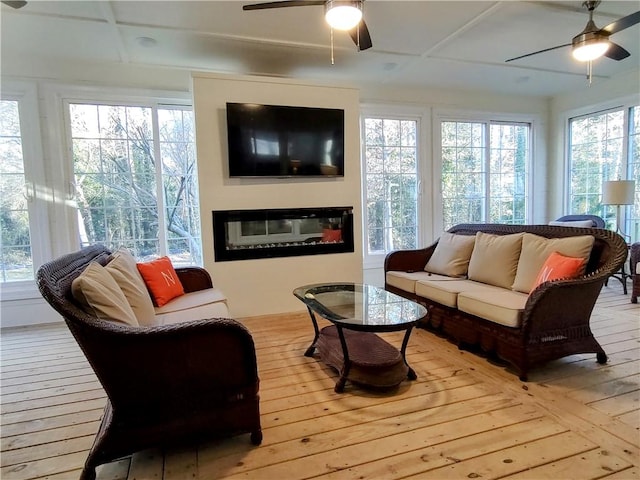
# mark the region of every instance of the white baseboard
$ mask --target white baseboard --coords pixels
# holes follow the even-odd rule
[[[43,298],[30,298],[32,299],[8,300],[3,300],[0,304],[0,328],[6,328],[43,324],[64,322],[62,318]]]

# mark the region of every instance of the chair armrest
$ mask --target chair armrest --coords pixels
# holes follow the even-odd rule
[[[384,269],[385,273],[389,271],[402,271],[407,272],[422,271],[427,262],[435,249],[436,244],[434,244],[429,247],[423,249],[409,250],[401,250],[390,252],[385,258]]]
[[[219,318],[194,321],[164,326],[141,328],[112,325],[75,325],[74,335],[81,337],[79,341],[107,394],[115,412],[133,417],[163,415],[183,409],[187,411],[236,400],[256,394],[258,389],[257,364],[253,340],[247,329],[235,320]]]
[[[640,242],[636,242],[630,246],[630,255],[629,259],[630,265],[630,275],[636,275],[636,266],[640,261]]]
[[[185,293],[188,293],[214,287],[210,274],[203,267],[191,267],[177,267],[175,270],[183,286]]]

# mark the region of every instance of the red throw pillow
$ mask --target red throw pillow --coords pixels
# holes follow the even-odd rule
[[[582,270],[585,264],[585,260],[582,258],[564,256],[557,252],[553,252],[547,259],[543,265],[534,283],[532,290],[533,290],[542,283],[563,278],[573,278],[578,276]]]
[[[182,285],[169,258],[165,256],[150,262],[142,263],[137,263],[137,268],[145,282],[153,301],[156,306],[160,307],[164,305],[174,298],[183,295],[185,293]]]

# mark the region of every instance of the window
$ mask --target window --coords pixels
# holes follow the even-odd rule
[[[29,214],[29,196],[33,194],[33,189],[27,190],[27,182],[23,156],[19,101],[1,99],[0,104],[0,178],[0,282],[4,283],[25,280],[34,280],[34,268],[31,244]]]
[[[636,180],[636,198],[634,205],[621,208],[621,222],[623,232],[630,236],[631,242],[640,239],[640,206],[638,200],[638,194],[640,182],[640,106],[627,106],[576,117],[569,118],[569,169],[570,179],[569,212],[576,214],[594,214],[604,218],[608,228],[616,230],[616,208],[602,204],[602,187],[604,181],[623,179]]]
[[[530,151],[530,136],[531,124],[525,123],[486,121],[455,121],[443,120],[441,124],[442,196],[442,229],[445,230],[459,223],[477,223],[481,222],[498,223],[523,224],[527,222],[528,212],[528,194]]]
[[[383,118],[370,116],[363,119],[364,143],[363,147],[365,211],[364,215],[366,240],[365,255],[384,254],[392,250],[418,248],[418,153],[419,123],[417,119],[405,118]]]
[[[197,175],[194,140],[194,122],[192,109],[180,106],[85,103],[68,103],[68,109],[80,243],[84,245],[99,242],[111,248],[126,247],[139,259],[168,255],[174,264],[202,264]]]

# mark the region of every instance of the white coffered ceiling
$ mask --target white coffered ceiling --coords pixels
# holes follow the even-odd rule
[[[505,59],[565,43],[584,28],[588,17],[580,1],[396,1],[366,0],[364,14],[373,42],[373,48],[359,53],[346,33],[335,32],[335,65],[331,65],[330,30],[324,21],[322,5],[244,12],[241,5],[260,2],[228,1],[31,1],[20,10],[1,5],[1,62],[39,61],[96,62],[173,67],[214,72],[295,77],[360,85],[455,88],[518,94],[550,96],[587,87],[586,66],[572,59],[568,47],[509,63]],[[639,69],[640,63],[640,24],[613,35],[612,40],[629,50],[631,57],[619,62],[604,57],[594,63],[594,82]],[[595,22],[600,27],[640,9],[640,1],[604,1],[596,11]],[[145,44],[141,37],[153,38],[154,45]]]

